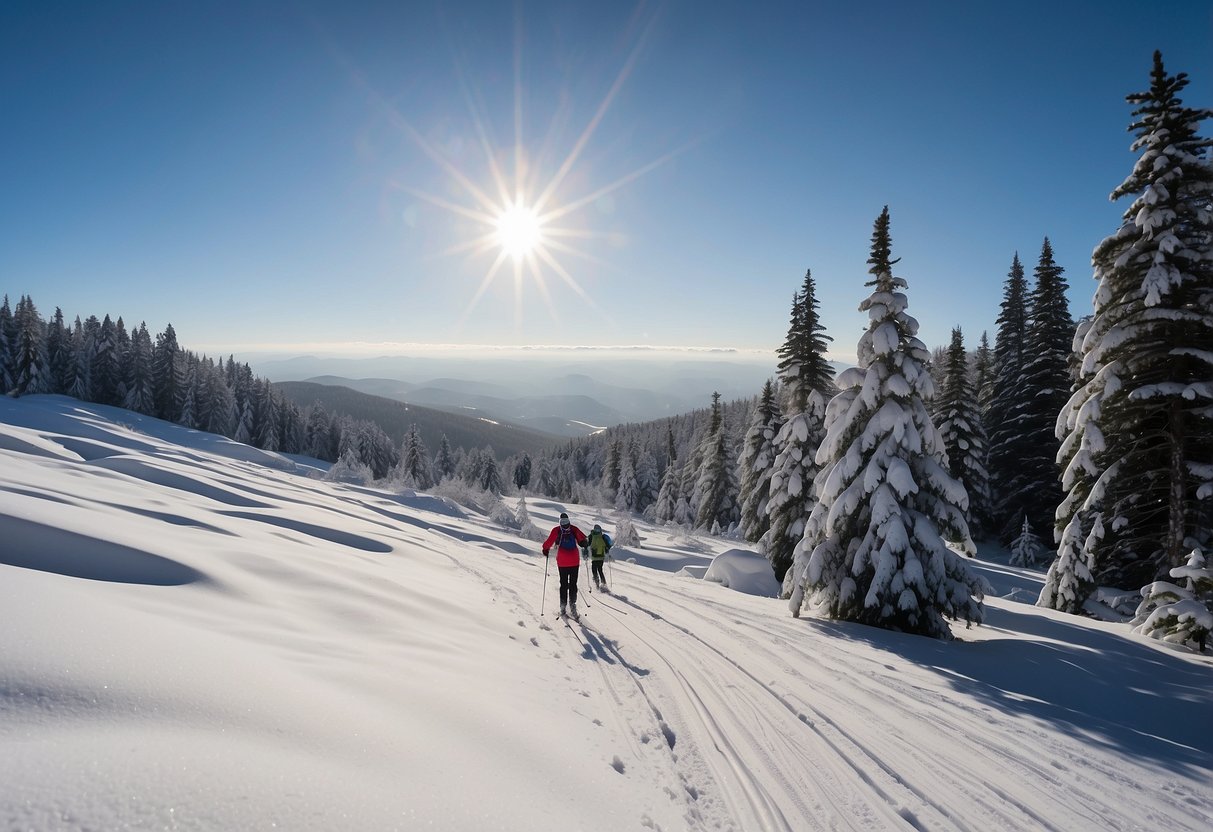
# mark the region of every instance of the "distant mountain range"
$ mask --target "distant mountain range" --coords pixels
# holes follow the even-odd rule
[[[382,396],[365,393],[342,386],[309,382],[276,382],[275,387],[300,407],[306,407],[318,401],[327,411],[377,423],[391,439],[399,443],[412,424],[417,424],[419,433],[431,455],[437,451],[444,433],[453,448],[480,448],[491,446],[500,459],[522,452],[536,454],[562,441],[560,436],[520,426],[495,422],[475,415],[467,415],[406,403]]]
[[[775,367],[759,361],[706,358],[659,360],[644,358],[495,358],[386,356],[366,359],[305,357],[258,362],[255,369],[276,381],[306,381],[317,385],[338,386],[415,405],[524,427],[561,437],[585,436],[603,428],[631,422],[646,422],[706,407],[716,391],[726,400],[755,397]]]

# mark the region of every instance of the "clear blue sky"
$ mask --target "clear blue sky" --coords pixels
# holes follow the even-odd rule
[[[889,204],[896,257],[927,345],[945,344],[952,325],[963,325],[969,344],[993,325],[1012,253],[1018,250],[1030,273],[1046,234],[1067,272],[1075,315],[1089,311],[1091,249],[1116,228],[1123,207],[1106,198],[1132,167],[1126,93],[1147,87],[1152,50],[1161,48],[1169,70],[1189,72],[1188,105],[1213,107],[1213,6],[1207,2],[986,2],[607,3],[25,2],[8,0],[0,15],[0,293],[32,295],[43,313],[119,315],[158,331],[171,321],[186,346],[228,352],[265,344],[372,342],[714,346],[772,349],[784,339],[792,295],[810,266],[818,282],[823,318],[839,355],[850,354],[866,320],[859,314],[872,221]],[[558,181],[547,208],[573,208],[547,226],[578,235],[545,238],[575,288],[540,259],[540,280],[507,257],[486,287],[498,250],[459,249],[490,231],[463,211],[485,212],[471,188],[498,202],[488,155],[512,184],[518,154],[528,160],[527,198]]]

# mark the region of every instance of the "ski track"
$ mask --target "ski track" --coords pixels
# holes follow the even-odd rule
[[[847,650],[847,643],[826,637],[805,638],[806,621],[762,615],[706,597],[695,599],[719,613],[706,618],[684,603],[682,594],[662,581],[628,581],[626,595],[585,594],[582,627],[571,627],[579,659],[589,659],[580,680],[599,691],[619,732],[627,738],[626,757],[664,783],[667,796],[684,800],[687,829],[840,830],[1038,829],[1051,831],[1149,828],[1161,821],[1148,811],[1125,816],[1133,801],[1110,807],[1105,800],[1109,781],[1129,793],[1144,786],[1135,778],[1079,742],[1062,743],[1027,720],[957,697],[940,709],[940,691],[896,676],[876,660]],[[534,555],[494,554],[515,568],[484,570],[465,560],[451,560],[509,600],[512,613],[534,620],[539,613],[532,599],[514,587],[533,585]],[[1176,829],[1204,830],[1211,817],[1177,784],[1174,817],[1160,819]],[[939,736],[973,750],[956,758],[986,760],[981,769],[961,768],[926,749],[939,747]],[[778,701],[788,718],[772,725],[770,699]],[[740,641],[748,647],[742,657],[731,657],[723,647]],[[990,738],[1009,735],[1023,740],[1008,748]],[[884,715],[901,711],[911,717],[894,724]],[[1049,813],[1032,809],[1048,799]],[[950,794],[947,806],[932,796]],[[948,806],[966,806],[960,815]],[[999,731],[981,730],[995,722]]]
[[[680,594],[654,582],[642,590],[657,597],[664,614],[656,617],[685,638],[671,637],[665,648],[696,659],[679,665],[704,667],[715,662],[720,679],[748,679],[753,687],[780,701],[826,743],[825,753],[843,761],[899,814],[904,824],[893,828],[968,828],[979,819],[984,828],[1071,830],[1147,828],[1157,823],[1157,818],[1124,816],[1132,801],[1113,807],[1106,805],[1107,781],[1129,792],[1143,788],[1135,777],[1079,744],[1060,743],[1025,722],[989,707],[964,707],[963,699],[950,701],[974,721],[949,717],[949,711],[938,707],[939,693],[873,670],[870,661],[844,650],[846,644],[826,638],[807,640],[793,619],[761,619],[733,606],[698,598],[719,610],[720,618],[706,618],[682,604]],[[781,694],[709,642],[724,621],[731,625],[728,641],[747,643],[746,664],[756,666],[768,661],[813,700],[812,704],[798,692]],[[977,748],[988,766],[980,771],[958,770],[946,760],[923,750],[937,746],[940,733],[956,744]],[[940,793],[940,785],[980,817],[959,817],[927,796]],[[1175,805],[1185,816],[1168,819],[1192,830],[1208,829],[1209,815],[1190,804],[1190,811]],[[1024,737],[1023,743],[1009,748],[991,742],[979,723],[1000,723],[994,737],[1009,734]],[[1049,820],[1031,808],[1044,794],[1054,806]],[[892,726],[882,714],[900,710],[915,717]],[[676,611],[687,614],[695,630],[672,621]],[[800,763],[811,771],[829,760],[808,758]],[[876,784],[864,772],[883,772],[889,781]],[[1046,746],[1055,764],[1037,762]],[[734,727],[744,734],[752,729],[740,720]],[[1056,772],[1066,771],[1070,776],[1064,783]],[[852,778],[840,771],[843,783]]]

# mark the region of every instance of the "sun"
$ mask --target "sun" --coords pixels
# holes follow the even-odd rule
[[[516,261],[521,261],[543,244],[542,222],[535,210],[521,203],[516,203],[509,206],[499,214],[495,221],[496,239],[502,250]]]

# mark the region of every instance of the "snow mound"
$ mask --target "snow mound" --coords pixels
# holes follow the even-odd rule
[[[778,597],[781,590],[780,584],[776,579],[769,561],[763,556],[751,551],[740,549],[730,549],[718,555],[713,559],[704,576],[704,580],[716,582],[736,591],[763,597]]]

